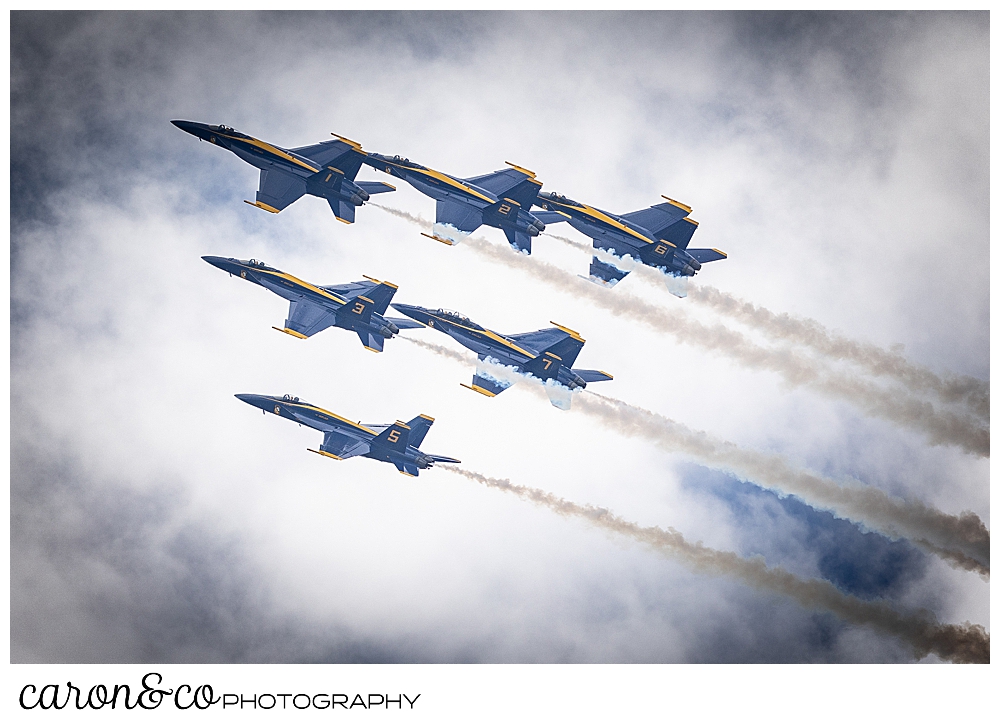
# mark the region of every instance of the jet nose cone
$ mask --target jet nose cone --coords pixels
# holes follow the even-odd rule
[[[212,265],[223,270],[231,272],[234,266],[234,260],[218,256],[201,256],[202,259]]]
[[[394,309],[412,318],[422,321],[422,318],[426,318],[426,310],[418,306],[396,303],[392,303],[390,306]]]
[[[252,404],[257,397],[257,395],[243,393],[233,395],[238,399],[242,401],[247,403]]]
[[[207,124],[200,123],[182,120],[174,120],[170,122],[181,130],[193,135],[202,139],[206,139],[212,132]]]

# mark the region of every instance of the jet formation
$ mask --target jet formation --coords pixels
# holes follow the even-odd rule
[[[586,342],[576,331],[560,325],[532,332],[504,335],[483,327],[460,313],[442,309],[432,310],[407,304],[392,304],[394,309],[429,327],[446,334],[477,354],[480,361],[471,385],[463,386],[489,397],[495,397],[515,383],[517,375],[535,378],[543,383],[553,405],[561,409],[569,409],[572,391],[586,388],[587,383],[614,379],[611,375],[603,371],[571,368]]]
[[[430,468],[437,462],[460,463],[456,458],[424,453],[419,448],[435,419],[422,414],[405,423],[398,420],[391,424],[368,424],[356,423],[334,413],[286,394],[281,397],[252,394],[236,394],[237,398],[255,407],[325,433],[318,450],[307,449],[331,459],[340,460],[361,456],[393,464],[402,474],[414,477],[419,476],[419,470]]]
[[[400,329],[417,328],[423,325],[408,319],[387,318],[383,316],[398,286],[368,277],[364,281],[325,286],[311,284],[255,259],[245,261],[215,256],[203,256],[205,261],[233,275],[263,287],[290,301],[289,313],[283,328],[272,328],[304,340],[330,326],[356,331],[365,349],[375,352],[383,352],[385,339],[398,334]]]

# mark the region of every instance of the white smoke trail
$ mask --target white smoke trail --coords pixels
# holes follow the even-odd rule
[[[512,484],[509,480],[492,478],[452,465],[440,465],[444,469],[486,486],[508,492],[562,515],[581,518],[596,526],[625,536],[681,561],[698,572],[731,575],[754,587],[789,596],[805,608],[826,610],[853,624],[870,626],[883,633],[898,637],[912,647],[915,657],[919,659],[932,652],[943,659],[958,663],[989,663],[989,635],[982,626],[967,622],[961,625],[939,623],[931,612],[923,611],[909,615],[901,613],[884,601],[866,601],[843,593],[829,582],[821,579],[803,579],[780,567],[768,567],[762,557],[744,558],[732,552],[715,550],[698,543],[691,543],[673,528],[643,527],[625,520],[602,508],[577,504],[538,489]]]
[[[781,456],[741,448],[730,442],[722,441],[651,411],[588,390],[585,395],[574,395],[575,409],[596,419],[607,427],[627,437],[642,437],[669,451],[678,451],[696,457],[704,463],[782,494],[792,494],[814,508],[828,510],[838,517],[854,521],[893,538],[905,538],[956,567],[975,572],[985,579],[989,578],[990,532],[976,514],[967,511],[958,516],[950,515],[920,503],[909,502],[889,495],[876,488],[846,487],[833,480],[794,468]],[[452,360],[465,364],[476,364],[476,358],[438,345],[410,338],[403,338],[417,345]],[[542,395],[543,387],[533,378],[507,371],[506,378],[511,382],[526,382],[522,389]],[[497,374],[503,376],[506,369],[498,367]]]
[[[954,444],[974,455],[989,457],[989,430],[967,416],[936,410],[930,403],[881,388],[857,377],[834,373],[816,361],[786,349],[771,349],[755,344],[744,335],[721,325],[707,325],[693,319],[682,310],[658,307],[640,298],[618,291],[614,292],[571,274],[553,265],[497,245],[478,237],[469,237],[464,245],[488,259],[525,272],[567,293],[586,298],[612,314],[641,322],[656,330],[672,334],[679,342],[723,353],[749,368],[777,372],[792,386],[807,385],[831,397],[850,402],[869,415],[924,432],[933,444]],[[431,223],[418,216],[384,206],[377,207],[426,229]]]
[[[910,362],[900,354],[871,344],[858,341],[828,329],[815,320],[793,316],[786,313],[778,314],[708,285],[692,285],[685,295],[692,301],[712,309],[762,332],[773,339],[805,346],[830,359],[848,361],[860,366],[873,375],[888,377],[917,392],[930,392],[946,403],[963,405],[983,420],[988,422],[990,405],[989,383],[969,376],[948,375],[941,377],[928,369]],[[666,286],[674,296],[686,296],[677,290],[677,279],[628,258],[622,259],[578,241],[545,232],[551,237],[624,270],[632,272],[653,283]]]

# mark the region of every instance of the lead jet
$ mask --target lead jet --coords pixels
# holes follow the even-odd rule
[[[406,181],[419,191],[436,200],[436,220],[432,235],[424,235],[451,246],[483,225],[502,229],[514,250],[530,253],[532,238],[544,230],[545,226],[530,210],[542,185],[533,172],[507,162],[510,167],[492,173],[465,179],[453,176],[422,166],[402,157],[368,153],[365,163],[374,168]]]
[[[457,312],[440,309],[432,310],[406,304],[392,304],[394,309],[427,326],[447,334],[477,354],[480,361],[471,385],[462,386],[493,398],[515,383],[518,374],[533,377],[542,382],[553,405],[560,409],[569,409],[573,390],[586,388],[587,383],[614,379],[611,375],[602,371],[571,368],[586,341],[577,332],[562,326],[521,334],[503,335],[483,327]]]
[[[385,339],[398,334],[400,329],[417,328],[423,325],[408,319],[388,318],[383,316],[397,288],[395,284],[365,277],[366,281],[326,286],[313,285],[255,259],[243,260],[204,255],[203,260],[222,270],[263,287],[290,301],[289,313],[283,328],[272,328],[303,340],[331,326],[356,331],[366,349],[375,352],[382,352]]]
[[[358,143],[334,134],[336,139],[298,148],[286,149],[260,140],[223,125],[211,125],[174,119],[173,125],[201,139],[230,151],[243,160],[261,170],[259,188],[254,202],[244,202],[272,213],[277,213],[306,194],[326,198],[337,219],[345,223],[354,223],[356,207],[361,206],[374,194],[395,191],[394,186],[380,182],[355,182],[366,154]]]
[[[629,256],[637,261],[675,276],[694,276],[704,263],[727,258],[725,253],[715,249],[688,249],[688,245],[699,223],[686,217],[692,211],[690,207],[664,196],[665,202],[637,211],[618,215],[583,204],[556,193],[539,193],[536,203],[546,210],[535,214],[546,224],[567,220],[572,227],[592,238],[594,247],[620,257]],[[606,256],[602,259],[595,255],[590,266],[590,280],[612,287],[630,272],[613,264],[613,259]]]
[[[390,425],[357,423],[289,395],[280,397],[250,394],[236,394],[236,398],[263,410],[325,433],[318,450],[307,449],[312,452],[337,460],[360,456],[391,463],[404,475],[417,477],[420,469],[431,468],[436,462],[461,463],[459,459],[422,452],[419,447],[434,421],[431,417],[422,414],[406,423],[398,421]]]

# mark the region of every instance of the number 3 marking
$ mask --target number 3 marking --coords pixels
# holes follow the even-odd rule
[[[357,302],[351,312],[358,314],[362,314],[365,308],[364,304],[360,302]]]

